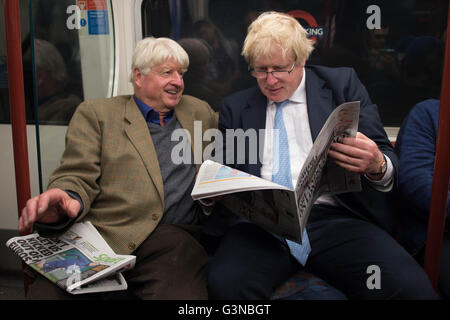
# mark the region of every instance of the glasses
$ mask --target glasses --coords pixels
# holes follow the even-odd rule
[[[278,79],[282,79],[288,77],[288,76],[293,70],[295,65],[295,61],[289,70],[272,70],[274,71],[261,70],[250,68],[249,69],[250,74],[254,77],[258,79],[262,79],[267,78],[267,77],[269,73],[273,76]]]

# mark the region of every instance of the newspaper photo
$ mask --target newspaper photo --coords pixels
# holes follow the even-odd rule
[[[357,192],[361,190],[360,175],[346,170],[334,163],[334,161],[328,158],[328,152],[332,143],[336,142],[345,137],[355,137],[357,132],[359,116],[359,101],[342,104],[331,113],[316,139],[301,170],[294,190],[218,163],[210,160],[205,161],[200,168],[191,196],[195,200],[227,195],[219,200],[223,205],[233,212],[278,235],[293,241],[300,243],[304,232],[311,208],[318,197],[324,194],[335,194],[349,192]]]
[[[127,284],[121,272],[133,268],[135,263],[135,255],[116,255],[90,222],[75,223],[69,230],[57,238],[45,238],[36,233],[25,236],[11,238],[5,244],[33,269],[64,290],[72,294],[79,294],[96,292],[126,290]]]

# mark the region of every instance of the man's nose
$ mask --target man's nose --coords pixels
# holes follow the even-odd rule
[[[272,84],[277,82],[279,80],[271,73],[273,72],[269,71],[267,72],[266,83],[268,84]]]
[[[181,86],[184,82],[183,81],[183,76],[178,73],[179,72],[174,72],[174,74],[172,76],[171,82],[175,85]]]

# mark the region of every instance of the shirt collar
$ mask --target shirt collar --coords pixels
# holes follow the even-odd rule
[[[160,125],[159,113],[156,111],[151,107],[146,104],[134,95],[133,96],[133,97],[146,122],[149,122]],[[165,119],[165,123],[169,122],[173,116],[174,112],[174,110],[172,110],[166,114],[164,118]]]
[[[293,94],[293,95],[288,99],[294,102],[301,103],[306,103],[306,85],[305,87],[306,79],[305,81],[306,77],[305,69],[303,66],[303,74],[302,79],[300,84],[296,90]]]

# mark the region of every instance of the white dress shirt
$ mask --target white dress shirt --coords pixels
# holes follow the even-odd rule
[[[292,185],[296,186],[298,176],[305,161],[313,145],[308,115],[306,93],[305,82],[306,84],[306,73],[303,69],[303,77],[299,86],[290,98],[288,103],[284,106],[283,113],[283,118],[288,138],[292,180]],[[274,101],[268,100],[266,115],[266,121],[264,147],[261,171],[261,177],[268,180],[272,180],[273,160],[273,135],[274,119],[277,106]],[[390,191],[392,187],[393,166],[389,158],[385,156],[387,164],[387,170],[382,180],[376,181],[367,178],[377,190],[385,192]],[[333,198],[329,195],[322,195],[317,199],[315,203],[337,205]]]

